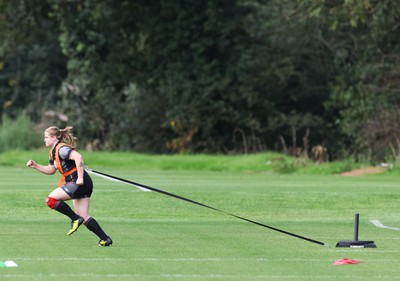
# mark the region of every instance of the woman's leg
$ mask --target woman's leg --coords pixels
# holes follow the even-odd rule
[[[79,199],[74,199],[73,202],[75,210],[77,214],[85,219],[84,223],[87,228],[94,233],[101,239],[99,243],[99,245],[102,241],[109,242],[107,243],[109,244],[104,246],[108,246],[112,244],[112,242],[110,238],[102,229],[98,223],[95,219],[89,216],[89,214],[90,198],[83,198]]]
[[[56,189],[52,191],[49,195],[49,197],[55,198],[55,199],[63,201],[69,200],[72,198],[61,188],[56,188]]]
[[[47,198],[46,202],[49,207],[67,216],[71,219],[71,228],[69,232],[68,231],[68,235],[70,235],[76,231],[83,222],[85,220],[82,218],[70,208],[70,206],[63,201],[70,200],[71,198],[62,188],[58,188],[51,192]]]
[[[90,198],[88,197],[86,198],[74,199],[73,202],[74,207],[75,211],[79,216],[83,217],[85,221],[89,218],[89,214]]]
[[[49,207],[67,216],[72,220],[76,220],[80,217],[70,208],[70,206],[64,202],[65,201],[70,200],[71,198],[63,189],[59,188],[57,188],[48,195],[46,202]]]

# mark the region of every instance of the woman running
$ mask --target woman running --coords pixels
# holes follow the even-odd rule
[[[96,220],[89,216],[90,197],[93,189],[93,184],[91,178],[84,169],[84,164],[82,156],[75,149],[75,137],[69,132],[73,127],[68,127],[61,129],[53,126],[46,129],[44,133],[44,141],[46,146],[51,148],[49,155],[49,163],[47,166],[41,165],[32,160],[27,161],[27,166],[47,175],[52,175],[58,170],[62,175],[57,188],[48,195],[46,202],[49,207],[67,216],[71,219],[71,228],[66,235],[71,235],[79,228],[82,223],[91,231],[95,233],[100,239],[98,246],[110,246],[113,242],[111,238],[104,232]],[[72,199],[75,211],[75,213],[67,203],[63,202]]]

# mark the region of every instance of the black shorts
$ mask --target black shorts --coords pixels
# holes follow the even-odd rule
[[[60,187],[73,199],[90,198],[93,190],[93,184],[91,179],[89,175],[85,172],[84,175],[84,184],[79,186],[74,182],[76,181],[70,181],[64,184],[64,185]]]

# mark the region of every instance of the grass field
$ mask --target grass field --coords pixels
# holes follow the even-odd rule
[[[0,195],[2,199],[0,206],[0,261],[13,260],[19,265],[15,268],[0,268],[0,280],[225,280],[400,280],[400,231],[375,227],[370,221],[377,220],[388,226],[400,228],[399,207],[400,197],[399,176],[394,174],[353,177],[344,177],[336,175],[279,175],[259,172],[172,170],[102,167],[101,171],[168,191],[265,224],[330,244],[333,247],[322,246],[251,224],[217,212],[154,192],[140,192],[134,187],[93,176],[95,191],[92,198],[91,213],[114,240],[113,247],[101,248],[97,246],[98,239],[83,226],[72,236],[68,237],[69,222],[67,218],[47,207],[44,200],[58,180],[58,175],[46,176],[20,165],[10,166],[0,166]],[[338,240],[353,240],[354,213],[360,213],[360,240],[373,240],[378,247],[374,249],[334,248]],[[334,260],[348,258],[360,260],[360,265],[331,265]]]

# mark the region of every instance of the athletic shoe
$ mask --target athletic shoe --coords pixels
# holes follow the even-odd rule
[[[111,246],[113,243],[112,239],[110,238],[112,237],[109,237],[105,240],[100,240],[98,244],[98,246],[104,247],[107,246]]]
[[[81,217],[80,216],[77,220],[73,221],[71,221],[71,228],[67,234],[68,236],[72,234],[76,231],[77,231],[77,230],[84,221],[85,220]]]

